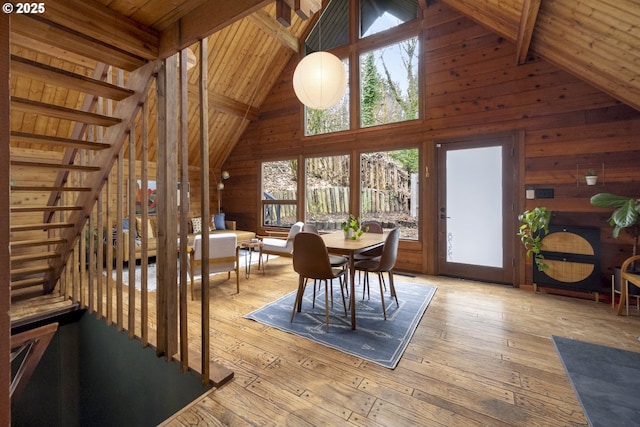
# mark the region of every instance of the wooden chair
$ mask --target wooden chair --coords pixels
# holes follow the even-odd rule
[[[300,232],[294,237],[293,265],[294,269],[299,275],[299,280],[296,298],[292,311],[291,322],[293,321],[296,310],[301,313],[302,300],[308,279],[324,281],[325,289],[325,306],[326,326],[328,332],[329,330],[329,293],[333,301],[333,292],[332,281],[336,278],[340,279],[340,287],[345,317],[347,314],[342,282],[346,272],[344,268],[332,268],[330,264],[328,252],[324,241],[320,235],[314,233],[304,232]],[[314,285],[313,300],[315,305],[316,289]],[[331,286],[327,283],[331,280]]]
[[[397,260],[398,247],[400,232],[399,228],[394,228],[388,235],[382,248],[382,253],[380,257],[376,258],[367,259],[355,262],[354,267],[357,271],[361,271],[365,272],[365,282],[363,290],[363,299],[365,288],[369,293],[369,272],[378,273],[382,307],[385,321],[386,319],[386,307],[384,299],[383,282],[383,273],[387,272],[389,279],[391,296],[395,298],[397,306],[399,306],[393,280],[393,269]]]
[[[348,266],[349,259],[347,257],[338,255],[329,255],[330,264],[332,268],[342,268],[346,270]],[[319,232],[316,226],[311,224],[304,224],[302,231],[317,234],[319,235]],[[348,296],[348,286],[345,285],[344,287]],[[317,284],[317,280],[313,282]]]
[[[229,280],[231,271],[235,271],[236,275],[236,286],[238,294],[239,292],[239,264],[237,238],[235,234],[227,233],[222,234],[213,234],[209,236],[209,273],[227,272]],[[192,301],[195,297],[194,286],[194,277],[197,275],[202,275],[202,266],[203,262],[202,257],[202,235],[196,235],[194,238],[193,247],[189,248],[188,269],[190,280]]]
[[[623,304],[626,308],[626,315],[629,315],[629,300],[631,297],[636,298],[636,306],[640,311],[640,274],[628,271],[630,266],[640,259],[640,255],[636,255],[628,258],[622,264],[620,276],[620,290],[615,290],[615,280],[612,279],[612,305],[615,304],[615,293],[620,292],[620,302],[616,313],[620,316]]]
[[[267,261],[269,255],[275,255],[289,257],[293,256],[294,237],[302,230],[304,223],[302,222],[296,222],[290,229],[286,237],[285,238],[266,236],[262,237],[263,244],[260,248],[260,251],[258,269],[263,268]],[[263,263],[263,254],[267,255],[266,259]]]

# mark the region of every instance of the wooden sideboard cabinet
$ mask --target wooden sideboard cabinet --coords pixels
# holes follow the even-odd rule
[[[533,279],[535,291],[538,285],[569,290],[595,293],[595,300],[598,301],[601,288],[600,265],[600,229],[593,227],[565,226],[549,226],[549,233],[542,238],[542,252],[545,262],[550,268],[539,272],[534,263]]]

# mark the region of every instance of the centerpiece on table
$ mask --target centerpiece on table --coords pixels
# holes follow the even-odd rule
[[[358,240],[364,232],[368,231],[362,227],[359,218],[357,218],[352,214],[350,214],[348,219],[342,222],[341,226],[344,232],[345,239]]]

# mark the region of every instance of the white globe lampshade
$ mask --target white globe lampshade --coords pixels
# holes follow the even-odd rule
[[[346,75],[342,61],[334,55],[324,51],[320,51],[305,56],[299,63],[294,71],[293,80],[293,85],[295,93],[299,100],[305,105],[310,108],[317,109],[326,109],[332,107],[341,99],[345,92],[346,88]]]

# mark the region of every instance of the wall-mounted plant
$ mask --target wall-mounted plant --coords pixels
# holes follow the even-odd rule
[[[525,248],[527,257],[533,257],[535,263],[539,271],[543,271],[549,267],[544,261],[544,257],[541,252],[542,250],[542,239],[549,230],[549,224],[551,216],[551,212],[544,207],[537,207],[532,210],[528,210],[522,213],[518,216],[518,220],[522,223],[520,226],[517,234]]]
[[[585,178],[587,185],[595,185],[597,184],[598,176],[597,172],[593,169],[588,169],[585,173]]]

